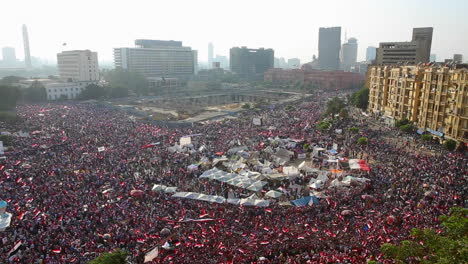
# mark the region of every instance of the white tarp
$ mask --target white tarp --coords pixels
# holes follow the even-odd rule
[[[98,149],[98,152],[102,152],[106,150],[106,149],[103,145],[102,147],[98,147],[97,151]]]
[[[212,195],[208,195],[199,193],[189,192],[176,192],[172,197],[182,198],[189,199],[199,200],[203,201],[219,203],[223,203],[227,200],[224,197]]]
[[[296,167],[292,166],[286,166],[288,167],[283,167],[283,172],[285,175],[292,176],[298,176],[300,174],[298,169]]]
[[[158,191],[168,193],[175,193],[177,191],[177,187],[170,187],[168,186],[155,184],[154,186],[153,184],[152,190],[154,191]]]
[[[260,199],[254,194],[246,198],[240,199],[240,205],[247,206],[253,206],[264,207],[268,207],[269,205],[269,201]]]
[[[12,218],[12,214],[10,213],[5,213],[4,215],[0,216],[0,231],[5,231],[6,228],[10,226],[11,218]]]
[[[181,137],[180,140],[180,145],[181,147],[191,144],[191,137],[187,136],[185,137]]]
[[[237,187],[255,191],[261,190],[261,189],[265,184],[266,186],[266,182],[255,180],[248,177],[237,174],[230,173],[214,168],[204,172],[199,178],[206,178],[223,182]]]
[[[271,190],[269,191],[265,194],[265,196],[273,198],[278,198],[282,196],[284,194],[282,193],[277,191]]]
[[[159,252],[158,247],[156,247],[154,248],[146,254],[144,259],[144,263],[152,261],[152,260],[158,256]]]
[[[261,118],[253,118],[253,124],[259,126],[261,126]]]

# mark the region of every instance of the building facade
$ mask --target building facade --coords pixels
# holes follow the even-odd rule
[[[4,66],[15,66],[17,62],[15,51],[16,50],[12,47],[3,47],[2,50],[2,61]]]
[[[370,67],[368,74],[368,78],[370,93],[368,111],[376,115],[380,116],[391,125],[397,120],[406,119],[414,123],[418,128],[420,132],[425,131],[439,137],[450,138],[462,142],[468,142],[468,65],[459,64],[449,67],[442,65],[413,66],[383,65]]]
[[[377,52],[376,63],[386,65],[390,64],[403,63],[416,64],[421,63],[425,63],[429,62],[430,58],[431,45],[432,41],[433,28],[428,27],[426,28],[414,28],[412,41],[408,42],[384,42],[380,43]]]
[[[370,47],[367,47],[366,52],[366,61],[372,61],[376,59],[376,54],[377,48],[372,46],[368,46]]]
[[[195,50],[193,50],[189,47],[183,47],[182,42],[176,41],[148,40],[140,39],[135,41],[136,48],[114,48],[114,63],[116,68],[124,69],[141,74],[146,77],[175,77],[185,79],[195,74],[197,66],[197,55]]]
[[[341,38],[341,27],[331,27],[329,28],[319,28],[319,40],[318,49],[319,47],[318,64],[319,68],[325,70],[339,70],[340,66],[340,60]]]
[[[93,52],[89,50],[74,50],[70,51],[64,51],[57,54],[57,64],[60,78],[67,82],[95,82],[99,81],[99,69],[97,52]]]
[[[357,59],[358,46],[357,39],[355,38],[349,38],[347,42],[342,45],[342,49],[341,51],[342,55],[342,59],[341,68],[345,71],[350,71],[352,67],[356,65]]]
[[[269,69],[274,68],[274,51],[271,49],[266,49],[262,48],[258,49],[250,49],[246,47],[235,47],[230,49],[230,67],[231,71],[240,76],[246,78],[254,78],[263,79],[263,74]]]
[[[47,100],[53,101],[56,100],[67,100],[76,99],[81,93],[90,83],[88,82],[53,82],[49,83],[45,83],[44,86],[46,90]]]
[[[32,67],[31,60],[30,50],[29,41],[28,31],[26,25],[23,24],[22,29],[23,38],[24,52],[24,60],[26,68],[30,68]]]
[[[453,62],[458,63],[463,63],[463,55],[461,54],[454,54],[453,57]]]
[[[300,63],[300,59],[298,58],[290,58],[292,59],[288,59],[288,67],[291,69],[297,69],[301,67]]]
[[[305,66],[300,69],[296,69],[286,70],[277,68],[268,70],[265,74],[264,80],[276,84],[292,84],[299,83],[307,85],[312,85],[317,88],[327,90],[341,90],[360,87],[363,83],[365,79],[364,75],[356,73],[339,71],[326,71],[306,68]]]
[[[210,42],[208,45],[208,68],[211,68],[212,67],[214,52],[214,48],[213,43]]]

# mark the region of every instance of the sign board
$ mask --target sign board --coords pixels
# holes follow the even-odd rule
[[[0,156],[3,156],[4,154],[4,150],[3,141],[0,141]]]
[[[102,147],[98,147],[98,152],[102,152],[105,151],[105,147],[103,145]]]
[[[187,136],[183,137],[181,137],[180,140],[180,145],[181,147],[191,144],[191,137]]]
[[[338,150],[338,146],[335,142],[332,147],[333,150]]]
[[[256,125],[261,126],[261,118],[253,118],[253,124]]]
[[[301,159],[305,159],[306,157],[306,153],[301,153],[303,154],[298,154],[298,158]]]
[[[342,129],[335,129],[335,133],[338,134],[342,134]]]

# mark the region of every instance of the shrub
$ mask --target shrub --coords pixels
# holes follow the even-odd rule
[[[399,127],[409,124],[409,120],[408,119],[405,119],[401,120],[397,120],[395,123],[395,127]]]
[[[399,128],[403,131],[408,133],[413,131],[413,125],[411,124],[406,124],[399,127]]]
[[[432,140],[433,136],[428,134],[423,134],[422,136],[421,134],[421,139],[425,141],[429,141]]]
[[[455,150],[457,144],[456,141],[455,141],[451,139],[447,140],[446,140],[443,145],[444,145],[444,146],[447,150],[451,151]]]
[[[250,104],[247,103],[243,105],[242,108],[245,109],[250,109]]]
[[[357,141],[358,144],[360,145],[364,145],[368,143],[368,139],[365,137],[360,137]]]
[[[95,259],[90,262],[90,264],[123,264],[127,263],[126,258],[128,254],[125,250],[118,249],[113,252],[109,253],[104,253]]]
[[[20,121],[20,118],[15,114],[17,113],[11,112],[6,112],[0,111],[0,120],[1,122],[10,123],[14,123]]]
[[[353,127],[348,130],[353,133],[358,133],[359,132],[359,128],[355,127]]]
[[[321,130],[325,130],[330,128],[331,124],[331,123],[327,121],[323,121],[321,122],[317,125],[317,129]]]

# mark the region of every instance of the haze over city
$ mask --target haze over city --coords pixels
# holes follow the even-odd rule
[[[365,59],[365,49],[369,46],[378,46],[379,42],[390,41],[408,41],[413,27],[434,27],[434,32],[431,53],[437,54],[439,59],[451,58],[454,53],[468,54],[468,22],[465,17],[468,9],[468,1],[460,0],[437,1],[433,0],[398,0],[387,3],[369,0],[347,1],[205,1],[122,1],[56,1],[52,0],[36,1],[16,0],[18,1],[5,1],[0,5],[3,12],[0,18],[0,47],[11,46],[15,48],[19,58],[23,58],[21,24],[27,24],[29,31],[31,51],[32,56],[55,61],[57,53],[63,50],[78,49],[89,49],[98,52],[100,61],[113,61],[112,48],[133,46],[134,39],[142,38],[147,39],[178,40],[198,51],[199,61],[206,61],[208,43],[213,41],[215,54],[228,56],[230,48],[235,46],[260,47],[275,49],[275,57],[300,58],[302,62],[310,62],[313,54],[318,55],[318,27],[342,26],[342,42],[346,41],[344,35],[357,38],[359,47],[358,54],[358,61]]]

